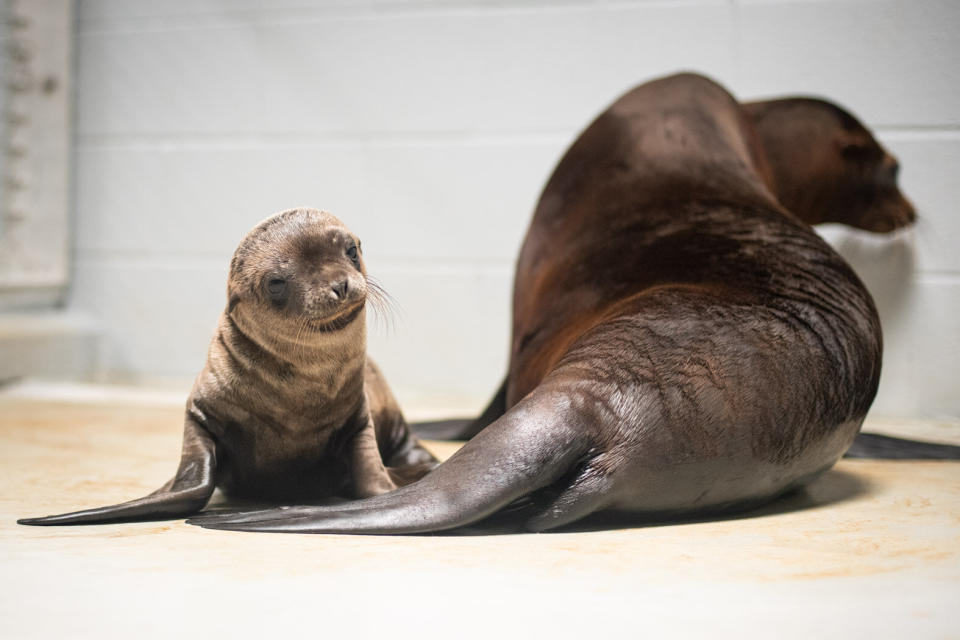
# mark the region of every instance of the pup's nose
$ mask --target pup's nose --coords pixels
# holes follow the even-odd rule
[[[346,296],[348,289],[348,283],[346,279],[340,281],[332,283],[331,288],[333,292],[335,298],[342,299]]]

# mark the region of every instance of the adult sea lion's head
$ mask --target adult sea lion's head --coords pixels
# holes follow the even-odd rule
[[[875,232],[887,232],[911,225],[916,219],[915,209],[899,190],[897,183],[899,167],[897,160],[880,145],[871,133],[856,117],[837,105],[821,99],[799,97],[747,103],[743,106],[757,133],[772,174],[772,189],[780,202],[790,211],[810,224],[836,222]]]
[[[265,326],[271,334],[304,339],[311,334],[337,332],[362,323],[355,322],[363,316],[368,291],[368,284],[359,239],[339,219],[327,212],[311,209],[292,209],[278,213],[262,222],[249,232],[237,249],[231,262],[228,283],[228,314],[244,332],[257,334]]]

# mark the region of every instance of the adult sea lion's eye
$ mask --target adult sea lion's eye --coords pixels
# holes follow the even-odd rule
[[[352,245],[346,249],[346,253],[349,258],[354,262],[356,262],[358,257],[358,249],[356,245]]]

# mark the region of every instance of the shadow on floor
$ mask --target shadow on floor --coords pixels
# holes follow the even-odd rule
[[[632,514],[609,512],[594,515],[572,524],[545,533],[566,533],[600,531],[615,529],[688,524],[768,517],[836,504],[856,499],[868,494],[871,488],[869,481],[852,473],[834,468],[805,486],[753,507],[741,507],[693,517],[676,513]],[[522,524],[533,504],[527,503],[516,503],[504,511],[476,524],[450,531],[429,535],[467,536],[511,534],[524,531]]]

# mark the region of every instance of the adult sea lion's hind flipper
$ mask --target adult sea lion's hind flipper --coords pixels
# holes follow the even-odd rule
[[[560,401],[535,392],[474,438],[449,459],[417,482],[383,495],[334,506],[297,506],[243,513],[203,514],[187,519],[188,523],[208,528],[247,531],[304,533],[411,534],[446,530],[475,523],[522,497],[568,478],[570,470],[579,467],[591,449],[581,425],[572,425],[570,414],[558,408]]]
[[[186,421],[181,461],[176,475],[161,488],[145,497],[114,505],[43,517],[19,519],[17,524],[45,526],[104,523],[128,521],[171,519],[197,513],[207,503],[215,488],[215,469],[216,465],[215,442],[210,434],[189,415]]]
[[[960,460],[960,446],[911,440],[871,433],[859,433],[850,449],[846,452],[845,457],[852,458],[890,459],[911,460]]]

